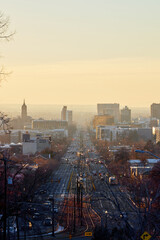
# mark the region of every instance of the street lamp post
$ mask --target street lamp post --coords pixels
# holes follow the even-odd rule
[[[148,151],[140,150],[138,149],[134,151],[137,153],[146,153],[153,156],[158,159],[160,159],[160,157],[159,157]]]

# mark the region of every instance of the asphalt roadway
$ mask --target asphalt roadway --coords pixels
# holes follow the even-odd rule
[[[83,154],[85,158],[83,158],[83,167],[81,167],[81,174],[85,176],[85,184],[84,195],[90,196],[90,202],[92,207],[97,213],[101,218],[101,225],[107,225],[108,228],[111,229],[118,223],[119,225],[122,221],[122,214],[125,214],[127,217],[127,221],[130,225],[134,227],[136,215],[136,211],[135,207],[130,200],[128,195],[124,192],[122,192],[119,186],[113,186],[109,185],[108,180],[106,176],[107,170],[105,164],[98,163],[100,158],[89,138],[88,134],[86,134],[83,139]],[[71,175],[73,174],[73,181],[75,181],[76,176],[78,172],[77,169],[77,152],[80,151],[80,145],[79,136],[77,135],[74,140],[69,147],[66,154],[62,157],[61,163],[59,167],[52,175],[48,182],[39,189],[36,194],[36,202],[31,205],[44,217],[36,222],[39,228],[32,234],[28,231],[25,237],[21,233],[21,239],[73,239],[77,240],[86,239],[92,239],[92,237],[78,236],[72,237],[74,236],[69,237],[69,233],[56,233],[54,238],[51,233],[52,229],[43,225],[44,218],[53,216],[52,215],[52,208],[48,211],[44,212],[44,203],[48,202],[49,195],[53,195],[55,201],[54,208],[58,211],[55,214],[55,219],[61,210],[63,206],[63,202],[64,198],[68,196],[69,192],[69,187]],[[105,176],[103,180],[100,178],[99,173]],[[87,164],[86,158],[88,158],[89,162]],[[44,194],[40,194],[41,191],[44,191]],[[96,170],[97,175],[93,174]],[[33,222],[34,225],[34,219]]]

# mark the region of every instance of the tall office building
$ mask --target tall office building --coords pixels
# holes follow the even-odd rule
[[[27,105],[25,103],[25,99],[24,102],[21,108],[21,116],[23,124],[27,121]]]
[[[72,123],[72,111],[71,110],[67,110],[67,117],[68,125],[71,125]]]
[[[160,119],[160,103],[156,104],[158,103],[153,103],[151,106],[151,118],[155,118]]]
[[[120,117],[119,104],[115,103],[111,104],[107,104],[108,103],[104,104],[97,104],[97,109],[98,115],[109,115],[114,117],[114,122],[117,123],[120,121]]]
[[[123,124],[123,122],[127,123],[131,123],[131,111],[126,105],[125,108],[124,107],[121,111],[121,121]]]
[[[61,120],[65,120],[66,122],[67,118],[67,106],[63,106],[61,113]]]

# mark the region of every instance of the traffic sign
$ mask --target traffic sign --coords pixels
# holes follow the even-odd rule
[[[92,236],[92,232],[85,232],[85,236]]]
[[[13,181],[12,177],[8,177],[8,184],[11,185],[13,184]]]
[[[141,236],[141,239],[145,240],[149,240],[151,237],[151,236],[148,232],[144,232]]]

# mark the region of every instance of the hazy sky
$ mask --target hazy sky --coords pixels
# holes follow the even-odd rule
[[[13,41],[5,43],[0,42],[0,65],[4,65],[8,71],[13,71],[6,82],[1,83],[0,94],[0,103],[21,103],[25,97],[27,103],[32,104],[94,104],[104,102],[117,102],[122,105],[135,106],[149,106],[153,102],[160,102],[159,92],[160,86],[160,0],[44,0],[1,0],[1,5],[0,9],[5,15],[10,16],[10,30],[17,30]]]

